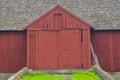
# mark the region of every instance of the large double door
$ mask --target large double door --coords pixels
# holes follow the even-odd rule
[[[30,53],[32,52],[34,59],[31,61],[34,62],[30,64],[33,64],[34,63],[33,67],[36,69],[61,69],[82,68],[83,66],[83,51],[82,51],[83,46],[82,42],[83,43],[82,37],[83,37],[81,33],[81,30],[64,30],[56,31],[58,30],[54,31],[51,30],[47,31],[36,31],[32,34],[29,34],[33,36],[31,38],[30,36],[29,42],[34,44],[31,44],[31,49],[32,49]]]

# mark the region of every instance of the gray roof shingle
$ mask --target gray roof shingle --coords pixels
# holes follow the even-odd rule
[[[28,25],[35,20],[50,10],[58,4],[60,5],[67,10],[81,19],[86,22],[91,26],[95,28],[95,30],[109,30],[120,29],[120,0],[0,0],[0,30],[24,30],[26,27]]]

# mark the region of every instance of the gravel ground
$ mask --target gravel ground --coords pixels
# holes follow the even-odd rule
[[[9,76],[10,77],[15,73],[0,73],[0,80],[8,80]]]

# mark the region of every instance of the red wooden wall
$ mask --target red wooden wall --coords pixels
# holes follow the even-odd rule
[[[27,27],[27,66],[32,69],[55,69],[76,68],[87,68],[91,67],[91,63],[90,44],[90,26],[67,11],[59,6],[57,6],[44,15]]]
[[[90,28],[88,24],[87,24],[59,6],[57,6],[37,20],[35,21],[27,27],[27,32],[23,32],[18,31],[14,32],[13,31],[9,32],[9,31],[4,32],[0,32],[0,72],[15,72],[27,65],[29,68],[34,69],[51,69],[72,68],[89,68],[91,65],[90,43]],[[100,62],[101,67],[105,70],[108,71],[120,71],[120,31],[100,31],[96,30],[98,31],[92,31],[91,39],[92,41],[95,52],[97,55]],[[26,64],[26,60],[27,58],[27,62]],[[27,47],[26,45],[27,42]]]
[[[23,32],[17,31],[16,32],[10,31],[0,32],[0,72],[15,72],[27,65],[29,68],[34,69],[51,69],[72,68],[87,68],[91,67],[91,63],[90,44],[90,26],[70,13],[59,6],[56,6],[56,7],[31,24],[27,27],[27,32]],[[120,71],[120,31],[100,31],[96,30],[98,31],[92,31],[91,39],[92,41],[95,52],[97,55],[100,62],[101,67],[105,70],[108,71]],[[27,64],[26,61],[26,57],[27,59]]]
[[[28,63],[27,64],[29,68],[34,69],[38,69],[36,70],[43,69],[66,69],[69,68],[67,69],[75,68],[73,69],[80,68],[85,68],[83,69],[90,68],[91,66],[91,62],[90,45],[90,34],[86,32],[89,32],[89,30],[82,30],[83,32],[81,35],[81,30],[56,30],[54,31],[29,31],[28,38],[29,36],[28,43],[28,61],[27,59]]]
[[[104,70],[109,71],[120,71],[120,31],[96,31],[92,32],[92,41],[94,48],[95,51],[98,56],[100,63],[100,64]]]
[[[0,72],[15,72],[24,67],[25,65],[26,67],[26,33],[24,32],[18,32],[20,31],[16,32],[11,32],[7,31],[5,32],[0,32]]]

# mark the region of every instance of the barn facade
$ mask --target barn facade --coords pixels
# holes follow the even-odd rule
[[[28,57],[27,58],[27,63],[30,68],[37,69],[55,69],[80,68],[90,68],[92,64],[90,50],[90,27],[85,23],[79,19],[62,8],[58,5],[56,7],[46,14],[39,19],[35,22],[32,23],[27,29],[27,45],[28,47],[27,52]],[[52,61],[52,65],[51,63]]]
[[[117,20],[118,17],[114,17],[116,21],[117,21],[115,26],[114,21],[110,22],[108,22],[114,18],[110,18],[112,17],[105,19],[100,17],[100,16],[104,17],[107,17],[101,12],[105,9],[103,6],[99,13],[96,8],[94,9],[95,5],[93,6],[93,2],[98,4],[101,2],[94,2],[94,0],[91,4],[87,4],[91,2],[81,2],[81,0],[75,1],[71,1],[67,0],[63,3],[58,1],[54,1],[54,5],[52,1],[46,0],[41,0],[42,2],[33,1],[29,2],[23,2],[29,4],[19,4],[21,5],[28,6],[29,9],[26,8],[26,11],[38,9],[40,12],[35,11],[33,15],[31,13],[27,18],[28,13],[29,12],[23,13],[26,14],[26,16],[24,16],[22,12],[17,11],[14,13],[21,15],[21,16],[22,17],[16,16],[14,16],[15,18],[16,19],[10,18],[12,20],[10,20],[4,17],[8,14],[2,14],[2,20],[0,24],[0,57],[0,72],[15,72],[22,68],[26,66],[29,68],[36,70],[57,69],[77,69],[83,68],[81,69],[86,69],[90,68],[93,64],[91,52],[90,47],[90,42],[92,41],[93,46],[96,54],[97,54],[100,64],[100,65],[104,70],[109,71],[120,71],[120,47],[119,43],[120,37],[119,38],[120,33],[119,29],[120,29],[119,21],[120,19]],[[30,15],[32,16],[36,16],[35,13],[37,13],[41,15],[37,16],[38,20],[34,19],[34,20],[30,19]],[[89,5],[89,8],[83,5],[79,5],[78,3],[80,3]],[[108,5],[103,1],[108,8],[109,6],[108,10],[113,8]],[[88,9],[89,14],[88,16],[86,11],[81,9]],[[9,15],[11,14],[12,17],[13,11],[11,10],[12,12],[9,12]],[[100,6],[100,5],[96,5],[96,7],[102,7]],[[112,3],[117,4],[117,0],[116,2],[112,2]],[[0,12],[4,13],[4,9]],[[6,10],[10,11],[9,10],[7,6]],[[2,22],[3,20],[7,22],[6,23]],[[57,7],[56,4],[60,4],[61,6],[57,5]],[[42,4],[40,5],[36,4],[38,3]],[[84,6],[81,8],[80,10],[80,6]],[[13,6],[9,8],[13,9]],[[17,3],[22,3],[20,2],[14,2]],[[10,1],[6,2],[4,3],[10,3],[8,2]],[[91,8],[91,13],[89,12],[90,10]],[[91,14],[94,12],[96,14]],[[94,16],[99,16],[97,18]],[[115,5],[114,8],[117,8]],[[18,23],[17,19],[19,19]],[[49,6],[53,5],[52,7]],[[69,5],[66,7],[64,6]],[[106,24],[103,23],[106,22]],[[47,5],[50,4],[52,5]],[[0,7],[3,8],[5,7]],[[96,20],[98,19],[99,21]],[[29,20],[31,21],[30,23]]]

